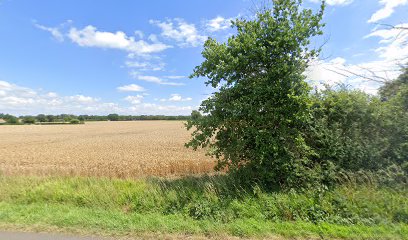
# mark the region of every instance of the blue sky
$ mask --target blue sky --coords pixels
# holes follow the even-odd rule
[[[116,113],[137,115],[144,114],[187,115],[215,90],[204,86],[204,79],[189,79],[188,76],[201,61],[202,44],[208,36],[224,41],[234,32],[229,26],[230,19],[238,17],[250,18],[257,7],[257,0],[197,0],[193,1],[181,0],[123,1],[103,0],[98,1],[88,0],[42,0],[38,1],[18,0],[0,0],[0,112],[20,115],[46,113],[100,114]],[[396,61],[408,57],[408,34],[378,24],[408,25],[408,0],[329,0],[324,19],[327,24],[324,36],[316,40],[316,45],[324,43],[321,59],[315,61],[306,73],[310,82],[319,88],[324,84],[344,83],[372,94],[376,93],[379,84],[348,75],[350,70],[365,74],[373,74],[368,70],[377,69],[376,74],[391,80],[399,74],[394,70]],[[317,0],[305,0],[304,7],[317,9],[319,5]]]

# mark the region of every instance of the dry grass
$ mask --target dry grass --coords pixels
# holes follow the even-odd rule
[[[214,165],[214,160],[205,156],[203,151],[193,151],[184,147],[184,143],[189,139],[189,134],[185,129],[181,121],[136,121],[132,122],[88,122],[83,125],[42,125],[0,126],[0,172],[6,175],[36,175],[81,176],[99,176],[129,178],[135,178],[149,176],[179,176],[211,172]]]

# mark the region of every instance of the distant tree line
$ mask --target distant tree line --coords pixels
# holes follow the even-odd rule
[[[2,119],[8,124],[23,124],[46,123],[79,123],[87,121],[126,121],[149,120],[188,120],[191,116],[176,116],[154,115],[140,115],[136,116],[132,115],[121,115],[117,114],[101,115],[76,115],[68,114],[50,115],[40,114],[35,116],[31,116],[27,115],[18,117],[13,115],[0,113],[0,119]]]
[[[135,115],[137,116],[131,115],[122,115],[114,114],[111,114],[107,115],[105,120],[114,121],[126,121],[145,120],[186,120],[190,119],[190,116],[185,116],[181,115],[175,116],[155,115]],[[84,115],[86,121],[93,121],[91,120],[93,116],[88,116]]]

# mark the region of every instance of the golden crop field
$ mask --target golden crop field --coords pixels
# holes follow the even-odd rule
[[[206,156],[204,151],[195,151],[184,148],[184,143],[188,141],[189,135],[181,121],[134,121],[132,122],[88,122],[82,125],[14,125],[0,126],[0,174],[12,175],[94,176],[129,178],[135,178],[149,176],[180,176],[190,174],[207,173],[212,171],[214,164],[214,160]]]

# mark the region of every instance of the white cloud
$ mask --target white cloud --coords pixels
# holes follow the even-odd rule
[[[170,98],[169,97],[169,101],[176,101],[174,102],[182,101],[183,100],[181,96],[178,94],[172,94]]]
[[[81,95],[73,95],[75,96],[72,96],[64,97],[71,102],[81,103],[86,104],[91,103],[95,103],[99,101],[100,100],[92,97]]]
[[[384,45],[375,50],[379,55],[382,58],[388,61],[402,60],[406,60],[408,56],[408,31],[403,29],[408,29],[408,23],[404,23],[395,26],[395,28],[375,30],[364,38],[374,37],[378,37],[381,39],[379,43]]]
[[[123,100],[125,100],[132,104],[130,107],[122,109],[122,112],[126,112],[123,114],[133,114],[138,115],[143,114],[148,115],[152,114],[153,115],[189,115],[194,108],[191,106],[182,106],[166,105],[151,103],[143,103],[144,97],[143,95],[137,95],[135,96],[128,96]],[[157,100],[159,99],[154,99]]]
[[[213,32],[224,30],[230,28],[231,24],[232,18],[225,19],[225,18],[221,16],[217,16],[216,18],[208,20],[206,23],[206,27],[208,31]]]
[[[127,92],[142,92],[146,90],[142,87],[138,85],[134,84],[130,84],[130,85],[121,86],[117,88],[118,91]]]
[[[59,41],[63,41],[65,36],[66,36],[81,47],[90,47],[121,50],[127,52],[127,59],[124,63],[126,67],[139,70],[137,71],[160,71],[164,70],[165,65],[159,56],[153,55],[172,47],[172,46],[162,43],[158,39],[156,35],[150,35],[148,38],[150,42],[143,40],[145,34],[139,30],[134,31],[134,36],[129,36],[125,33],[121,31],[112,32],[104,31],[99,31],[96,27],[89,25],[82,29],[78,29],[72,26],[72,21],[67,21],[55,28],[51,28],[34,23],[36,27],[49,32]],[[60,29],[65,28],[67,24],[71,26],[67,33],[62,33]],[[141,40],[135,40],[135,38],[139,38]]]
[[[55,98],[58,97],[58,94],[54,92],[50,92],[45,95],[51,98]]]
[[[129,60],[125,62],[125,65],[129,68],[134,68],[140,71],[160,71],[164,69],[165,65],[165,63],[161,62],[155,63],[147,61],[141,61]]]
[[[192,99],[191,97],[183,98],[182,99],[181,95],[177,94],[172,94],[170,98],[169,97],[169,101],[173,101],[177,102],[184,101],[191,101]]]
[[[326,85],[332,87],[339,84],[343,84],[354,89],[358,89],[371,94],[376,94],[378,89],[381,85],[380,83],[372,81],[368,81],[362,76],[368,76],[369,73],[367,69],[375,69],[380,66],[378,62],[370,62],[358,64],[347,64],[345,59],[341,58],[336,58],[329,61],[317,61],[313,62],[305,73],[310,84],[320,90],[325,88]],[[362,74],[360,76],[356,76],[352,73]]]
[[[182,79],[187,77],[184,76],[172,75],[170,76],[165,76],[165,78],[172,79]]]
[[[370,23],[378,22],[378,21],[389,17],[393,14],[394,10],[396,7],[404,5],[408,3],[408,0],[380,0],[379,2],[382,6],[383,4],[383,8],[374,13],[368,21]]]
[[[169,99],[165,99],[165,98],[160,99],[161,102],[167,102],[165,101],[174,102],[181,102],[190,101],[193,99],[190,97],[183,98],[180,94],[171,94]]]
[[[372,94],[375,94],[384,81],[396,79],[400,73],[399,63],[404,63],[408,57],[408,31],[403,31],[397,28],[404,28],[408,27],[407,23],[398,25],[391,29],[385,29],[375,30],[364,38],[378,37],[380,46],[373,50],[376,55],[377,59],[375,60],[352,64],[347,63],[345,59],[341,58],[336,58],[330,61],[316,61],[310,66],[306,74],[311,83],[318,88],[322,88],[324,84],[333,85],[340,83],[344,83],[353,87]]]
[[[159,41],[157,35],[155,34],[150,34],[148,38],[150,41],[154,42],[158,42]]]
[[[360,57],[366,55],[365,53],[355,53],[357,54],[353,54],[352,57]]]
[[[71,27],[66,35],[59,30],[67,24],[72,25],[72,21],[68,21],[55,28],[51,28],[34,23],[36,27],[49,32],[57,39],[64,41],[64,34],[75,43],[83,47],[91,47],[121,50],[127,52],[127,59],[124,63],[124,66],[131,69],[130,75],[139,80],[151,82],[164,85],[180,86],[185,84],[169,81],[166,79],[178,79],[178,76],[172,76],[161,78],[150,76],[140,76],[139,72],[150,71],[163,71],[166,65],[162,60],[160,56],[155,55],[154,53],[159,53],[172,46],[160,42],[157,36],[153,34],[149,35],[148,41],[142,40],[144,33],[138,30],[134,31],[135,37],[126,35],[127,34],[121,31],[111,32],[98,30],[95,26],[89,25],[81,29]],[[178,23],[177,27],[169,32],[163,30],[163,35],[176,38],[180,45],[195,45],[202,42],[204,37],[199,35],[193,24],[188,24],[180,19],[174,19]],[[167,22],[155,22],[162,27],[169,26],[172,28],[173,23]],[[171,36],[174,32],[177,36]],[[137,89],[133,86],[129,86],[133,89]],[[140,38],[140,40],[135,40],[135,38]],[[123,88],[120,88],[123,92]]]
[[[353,0],[326,0],[326,4],[331,5],[333,6],[338,5],[342,6],[347,5],[353,2]],[[321,3],[321,0],[309,0],[312,2],[317,3]]]
[[[0,106],[1,112],[16,115],[36,115],[41,113],[48,114],[59,114],[63,113],[72,114],[104,114],[115,113],[127,115],[178,115],[189,115],[194,108],[191,106],[160,105],[151,103],[143,103],[144,95],[128,96],[124,99],[132,104],[130,107],[125,107],[113,102],[103,102],[101,99],[83,95],[63,96],[53,92],[48,92],[36,91],[32,89],[20,86],[4,81],[0,81]]]
[[[35,23],[34,26],[42,30],[49,32],[56,40],[61,42],[64,41],[64,37],[62,33],[60,32],[59,28],[55,27],[48,27]]]
[[[142,103],[144,104],[135,105],[129,108],[129,112],[133,112],[139,114],[143,114],[162,115],[189,115],[195,108],[191,106],[182,106],[166,105],[162,105],[151,103]]]
[[[162,85],[178,86],[182,86],[186,84],[183,83],[173,82],[170,82],[164,79],[162,79],[158,77],[154,76],[140,75],[136,72],[132,72],[130,73],[132,77],[138,80],[154,83]]]
[[[138,30],[134,31],[135,36],[137,36],[142,39],[143,37],[144,39],[144,33],[142,31]]]
[[[0,81],[0,90],[4,92],[2,93],[5,94],[9,92],[13,92],[15,95],[13,96],[16,96],[26,98],[30,98],[35,97],[37,93],[33,90],[32,89],[23,87],[9,83],[5,81]]]
[[[64,96],[60,96],[56,93],[52,92],[44,93],[29,88],[23,87],[3,81],[0,81],[0,104],[0,108],[2,112],[19,115],[37,114],[42,113],[56,114],[67,113],[80,114],[84,113],[109,112],[108,110],[117,108],[117,105],[110,103],[104,103],[100,101],[100,99],[82,95]]]
[[[179,46],[184,47],[196,47],[202,45],[207,38],[207,36],[200,35],[197,30],[194,24],[190,24],[179,18],[175,18],[175,19],[162,22],[157,20],[150,20],[150,23],[159,27],[162,31],[161,35],[169,39],[175,40]]]
[[[326,84],[332,86],[341,83],[345,82],[346,77],[337,73],[338,69],[342,67],[345,64],[346,60],[342,58],[336,58],[329,61],[316,61],[312,62],[306,72],[307,79],[315,86],[322,90]]]
[[[123,50],[133,54],[139,55],[143,55],[160,52],[171,47],[171,46],[159,42],[153,43],[149,43],[143,40],[139,40],[137,41],[132,37],[127,36],[124,32],[118,31],[114,33],[110,32],[98,31],[93,25],[89,25],[84,28],[79,30],[73,27],[70,30],[68,36],[72,41],[80,46],[87,47],[92,47],[107,48]]]
[[[137,104],[143,103],[142,102],[144,98],[144,96],[142,95],[138,95],[134,96],[128,96],[124,99],[129,102],[134,105]]]

